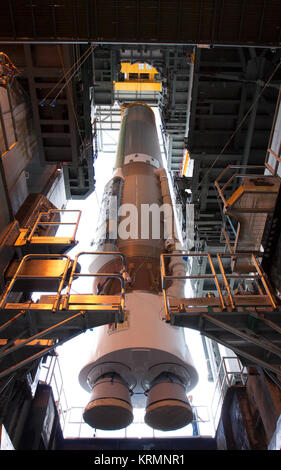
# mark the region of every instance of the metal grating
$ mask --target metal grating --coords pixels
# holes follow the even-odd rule
[[[280,21],[278,13],[280,9],[280,2],[276,0],[234,0],[180,0],[172,2],[167,0],[108,0],[106,4],[101,0],[86,0],[82,2],[75,0],[41,0],[40,2],[32,0],[9,0],[2,5],[0,23],[0,36],[2,40],[19,40],[62,41],[129,42],[166,43],[170,42],[195,44],[200,43],[239,45],[256,43],[260,45],[279,46],[280,38]]]

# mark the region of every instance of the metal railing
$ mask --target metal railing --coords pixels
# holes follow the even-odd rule
[[[211,402],[211,410],[214,428],[216,430],[220,417],[220,415],[224,398],[225,398],[227,390],[232,386],[245,386],[247,382],[247,373],[241,362],[238,357],[232,356],[230,357],[223,357],[217,372],[217,377],[214,390],[213,396]]]
[[[120,283],[121,287],[120,294],[120,306],[121,312],[124,312],[125,304],[125,290],[126,268],[126,258],[122,253],[118,252],[81,252],[76,255],[71,273],[70,278],[64,299],[63,306],[64,309],[68,309],[70,301],[72,285],[74,280],[80,277],[89,278],[89,277],[96,278],[117,279]],[[83,273],[77,270],[78,263],[81,256],[86,256],[109,256],[118,257],[121,259],[122,267],[119,274],[117,273],[106,273],[102,272],[96,273]],[[99,298],[99,304],[103,304],[103,297],[106,297],[102,295]],[[89,295],[89,301],[98,296]],[[78,295],[85,295],[83,294],[75,294]]]
[[[9,296],[13,291],[17,282],[21,280],[30,281],[49,281],[47,280],[57,281],[58,288],[54,290],[56,293],[52,300],[52,311],[56,311],[60,307],[65,310],[69,308],[70,297],[73,281],[80,277],[107,278],[117,279],[120,283],[121,287],[120,292],[120,304],[121,310],[124,310],[125,304],[125,291],[126,269],[126,258],[121,252],[79,252],[76,256],[73,264],[68,255],[60,254],[50,254],[46,255],[36,254],[30,254],[23,257],[14,275],[4,291],[0,304],[0,310],[7,306]],[[122,267],[119,273],[107,273],[103,272],[93,273],[82,273],[77,268],[80,257],[85,255],[104,256],[116,256],[121,258],[122,263]],[[34,272],[24,274],[23,271],[29,261],[33,260],[53,262],[62,259],[66,259],[61,274],[48,274],[48,272],[42,274],[36,273],[36,267]],[[100,299],[94,303],[98,304],[103,304],[103,295],[95,296],[91,294],[89,297],[89,304],[95,298]],[[32,292],[41,290],[35,288],[34,285],[30,285]],[[62,289],[66,286],[66,293],[62,295]],[[68,282],[67,277],[71,268],[71,271]],[[85,296],[85,293],[77,295]],[[15,304],[20,306],[20,302]],[[4,329],[3,324],[0,329]],[[33,306],[31,302],[30,308]],[[11,304],[14,308],[16,307]]]
[[[40,239],[44,241],[44,236],[36,235],[36,231],[38,230],[39,226],[61,227],[66,226],[73,226],[74,224],[74,229],[70,237],[66,238],[71,242],[75,241],[77,231],[81,216],[81,210],[54,209],[51,209],[47,212],[41,212],[38,216],[30,232],[27,236],[27,242],[31,243],[35,241],[40,243]],[[68,222],[56,221],[52,221],[48,220],[53,215],[67,214],[69,213],[77,213],[77,217],[75,221]],[[46,220],[42,220],[43,218],[48,219]]]
[[[4,309],[8,301],[9,296],[15,287],[17,281],[23,280],[30,281],[42,280],[46,281],[49,280],[58,281],[58,286],[54,300],[52,308],[53,311],[57,310],[60,299],[61,292],[65,284],[68,271],[71,265],[71,261],[68,255],[60,254],[50,254],[46,255],[36,254],[29,254],[23,257],[13,277],[7,286],[3,294],[2,299],[0,305],[0,310]],[[51,275],[47,273],[42,275],[29,273],[23,274],[23,271],[27,263],[32,260],[43,261],[48,261],[50,262],[64,259],[65,261],[62,273],[61,274]],[[32,292],[36,291],[36,288],[31,283],[30,288]],[[2,325],[0,328],[4,329]],[[39,263],[36,265],[39,266]]]
[[[31,347],[29,351],[30,355],[22,360],[18,354],[17,361],[7,369],[0,371],[1,378],[16,370],[45,355],[67,339],[61,334],[64,327],[69,336],[91,327],[89,323],[94,326],[115,322],[122,322],[124,318],[125,300],[126,260],[124,254],[117,252],[83,252],[77,254],[74,264],[67,255],[38,255],[34,254],[26,255],[20,263],[12,279],[7,286],[0,303],[0,310],[3,314],[0,329],[1,333],[12,326],[13,330],[9,337],[8,343],[0,349],[0,360],[24,347],[38,346],[40,350],[34,354]],[[119,295],[91,295],[80,294],[71,295],[72,282],[79,276],[87,276],[118,279],[121,286]],[[122,267],[120,273],[79,273],[77,267],[79,256],[88,254],[97,255],[112,255],[121,257]],[[22,272],[28,260],[44,260],[50,262],[65,259],[65,263],[56,270],[48,269],[40,271],[40,264],[36,263],[32,274],[27,270],[24,274]],[[41,292],[42,285],[51,282],[48,286],[48,291],[55,292],[55,295],[40,296],[39,301],[28,300],[20,295],[28,289],[32,292]],[[67,330],[72,322],[72,332]],[[28,284],[14,284],[23,282]],[[63,294],[63,287],[67,292]],[[99,316],[95,315],[99,311]]]
[[[64,387],[63,376],[59,361],[58,355],[55,352],[55,355],[47,357],[45,363],[41,364],[41,369],[39,379],[39,381],[43,382],[48,385],[51,386],[52,390],[60,421],[62,431],[63,433],[67,422],[67,418],[69,410],[66,393]]]
[[[281,159],[279,154],[278,156],[271,148],[268,148],[267,151],[265,163],[266,168],[269,170],[272,175],[280,177],[281,175],[279,175],[279,164],[281,163]],[[275,159],[275,163],[274,168],[268,163],[270,156],[271,154]]]
[[[279,92],[277,101],[276,103],[274,116],[270,134],[268,147],[266,155],[265,162],[266,167],[269,171],[271,173],[275,176],[281,177],[280,173],[278,175],[279,169],[279,165],[281,162],[280,154],[281,150],[280,139],[279,140],[277,136],[277,142],[278,147],[275,147],[274,138],[274,135],[277,123],[280,106],[281,98],[281,88],[279,88]],[[269,164],[269,160],[271,155],[274,157],[273,162],[275,157],[275,163],[274,168]],[[274,146],[274,150],[273,151],[272,146]]]
[[[233,245],[235,244],[235,240],[240,230],[240,224],[238,220],[233,220],[229,214],[223,214],[223,221],[220,238],[220,243],[224,244],[224,240],[226,241],[226,245],[229,252],[233,253]]]
[[[118,431],[109,431],[107,432],[92,428],[83,419],[83,415],[84,407],[78,406],[73,406],[68,410],[64,430],[65,437],[81,438],[84,437],[116,437],[125,439],[129,437],[148,437],[156,438],[162,435],[161,431],[158,431],[145,424],[144,419],[144,410],[138,410],[139,412],[143,412],[143,416],[137,416],[131,425]],[[177,437],[202,436],[211,436],[214,432],[213,423],[210,411],[208,406],[202,405],[194,406],[193,405],[194,417],[193,421],[183,428],[176,430]],[[165,431],[165,437],[169,437],[169,432]],[[173,430],[170,435],[174,435]]]
[[[171,320],[170,314],[176,307],[174,302],[180,301],[179,309],[183,312],[190,307],[198,308],[209,307],[219,308],[223,311],[226,310],[231,311],[235,309],[239,306],[255,306],[259,300],[273,309],[277,309],[277,304],[257,258],[257,255],[253,253],[237,253],[233,254],[225,253],[217,253],[215,256],[208,253],[179,253],[161,254],[161,263],[160,261],[163,294],[165,309],[165,317],[167,322]],[[214,281],[216,295],[201,297],[174,299],[168,295],[167,287],[167,283],[174,280],[191,280],[194,279],[208,279]],[[183,276],[171,276],[166,273],[165,259],[171,259],[176,257],[187,258],[191,257],[196,258],[207,257],[211,270],[211,274],[187,274]],[[246,258],[251,261],[251,272],[246,274],[234,272],[226,273],[222,259],[228,257],[231,262],[241,257]],[[254,281],[257,285],[258,295],[253,295],[249,293],[246,295],[235,295],[228,280],[233,279],[237,281],[250,280]],[[214,263],[215,259],[220,269],[216,269]],[[170,299],[172,304],[170,306]]]
[[[253,178],[272,178],[275,174],[270,166],[269,169],[271,174],[268,175],[264,174],[264,170],[268,167],[265,165],[251,165],[253,166],[245,165],[228,165],[220,174],[217,178],[214,183],[218,191],[220,197],[226,209],[230,204],[229,200],[226,201],[225,192],[229,187],[230,185],[237,184],[237,179],[248,177]],[[239,212],[270,212],[264,208],[257,209],[253,207],[254,208],[239,208]],[[220,186],[220,180],[230,171],[232,172],[231,176],[223,183]],[[263,170],[263,173],[251,173],[252,170]]]
[[[260,295],[265,295],[271,305],[272,309],[276,309],[277,305],[268,283],[265,277],[265,275],[259,263],[257,254],[251,253],[236,253],[231,257],[226,253],[217,253],[217,257],[225,288],[226,288],[230,303],[230,307],[233,311],[236,307],[235,303],[240,300],[239,304],[243,303],[243,296],[237,297],[235,298],[232,292],[229,284],[228,279],[242,279],[253,280],[257,284],[257,288]],[[240,258],[247,258],[251,263],[252,268],[252,272],[247,274],[239,273],[234,273],[230,274],[225,272],[223,265],[222,258],[225,258],[228,257],[233,261]]]
[[[162,282],[162,287],[165,307],[166,319],[168,321],[170,320],[168,295],[167,294],[167,283],[174,280],[179,280],[206,279],[210,279],[214,280],[219,297],[219,301],[216,300],[211,302],[213,304],[220,305],[221,309],[225,309],[226,308],[225,304],[220,287],[217,274],[210,254],[208,253],[179,253],[161,254],[160,261],[160,266]],[[183,276],[173,276],[166,273],[165,259],[170,259],[176,257],[185,258],[194,257],[206,257],[209,263],[212,273],[213,274],[187,274]],[[187,299],[190,301],[190,306],[198,304],[195,297],[191,299]],[[205,299],[206,305],[209,305],[210,301],[206,300]]]

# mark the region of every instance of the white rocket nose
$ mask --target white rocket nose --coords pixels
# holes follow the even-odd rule
[[[106,374],[98,379],[93,386],[91,399],[84,411],[83,416],[85,422],[94,428],[105,430],[117,430],[126,427],[132,423],[133,419],[133,415],[131,401],[129,391],[126,383],[122,380],[120,376],[116,374]]]

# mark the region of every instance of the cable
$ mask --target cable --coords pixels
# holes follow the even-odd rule
[[[61,78],[55,85],[47,94],[41,101],[39,104],[41,105],[44,104],[46,99],[57,87],[65,78],[78,63],[78,62],[82,60],[83,56],[88,53],[89,49],[91,49],[92,46],[90,46],[76,61],[70,68]]]
[[[96,47],[90,46],[90,48],[85,52],[88,52],[77,68],[73,73],[67,80],[64,85],[60,90],[59,92],[51,102],[51,106],[55,106],[55,101],[56,99],[64,88],[68,85],[73,76],[77,73],[78,70],[87,59],[95,48]],[[85,153],[85,147],[80,127],[79,128],[79,123],[73,100],[72,94],[70,90],[70,100],[74,116],[76,123],[77,128],[80,138],[83,149],[84,155]],[[64,63],[60,48],[58,45],[59,56],[63,71],[64,69]],[[80,57],[82,58],[84,54]]]
[[[259,93],[254,101],[237,127],[226,143],[223,148],[207,171],[203,177],[201,181],[197,186],[194,192],[198,192],[197,191],[199,187],[203,182],[206,177],[214,166],[218,160],[230,143],[236,134],[243,124],[246,119],[248,115],[256,104],[263,92],[270,82],[277,71],[281,64],[281,62],[279,62],[270,76]]]
[[[80,138],[83,149],[84,152],[84,144],[77,116],[74,105],[71,90],[69,94],[70,96],[70,100],[74,116],[76,123],[77,128]],[[60,48],[58,45],[58,51],[62,68],[64,71],[64,63]],[[54,102],[56,98],[54,98],[52,103]],[[64,84],[66,85],[69,83],[67,82]],[[62,90],[61,88],[60,93]]]
[[[54,105],[55,101],[64,88],[68,85],[69,82],[77,72],[82,65],[88,58],[92,52],[93,48],[91,45],[90,50],[88,48],[88,53],[80,63],[79,65],[72,74],[66,81],[62,88],[61,88],[57,94],[53,99],[51,103],[51,106]]]
[[[88,53],[88,51],[92,48],[92,44],[77,60],[70,68],[61,78],[55,85],[40,102],[39,105],[41,105],[45,104],[45,101],[47,98],[57,87],[65,78],[67,74],[69,74],[71,71],[78,63],[82,59],[84,55]]]
[[[277,386],[281,389],[281,381],[270,371],[266,369],[263,369],[263,370]]]

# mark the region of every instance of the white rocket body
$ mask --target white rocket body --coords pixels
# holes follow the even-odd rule
[[[90,360],[80,372],[79,380],[84,389],[92,393],[90,401],[84,412],[84,420],[93,427],[100,429],[119,429],[129,425],[133,419],[133,407],[146,408],[145,422],[153,428],[164,430],[176,429],[186,425],[192,420],[192,412],[186,396],[189,391],[197,384],[198,376],[185,341],[183,329],[167,324],[164,320],[164,302],[161,289],[160,268],[160,255],[165,248],[164,232],[170,239],[176,235],[164,230],[168,217],[164,210],[164,217],[160,221],[161,228],[159,237],[155,238],[151,232],[144,238],[141,229],[141,205],[146,204],[172,204],[162,163],[153,112],[147,105],[134,104],[128,107],[122,121],[115,173],[105,195],[107,227],[114,227],[111,220],[110,199],[114,194],[118,201],[118,209],[127,205],[136,207],[135,223],[138,232],[137,237],[134,231],[132,237],[122,237],[119,232],[116,239],[108,228],[106,239],[99,242],[99,251],[120,251],[126,256],[129,281],[125,298],[125,323],[104,326],[99,328]],[[96,258],[90,267],[90,272],[113,272],[114,256],[103,256]],[[184,282],[175,280],[170,287],[170,295],[184,297]],[[174,263],[170,263],[171,273],[182,275],[185,269],[184,263],[179,259]],[[121,209],[117,222],[117,228],[126,218]],[[107,293],[112,293],[113,287],[109,287]]]

